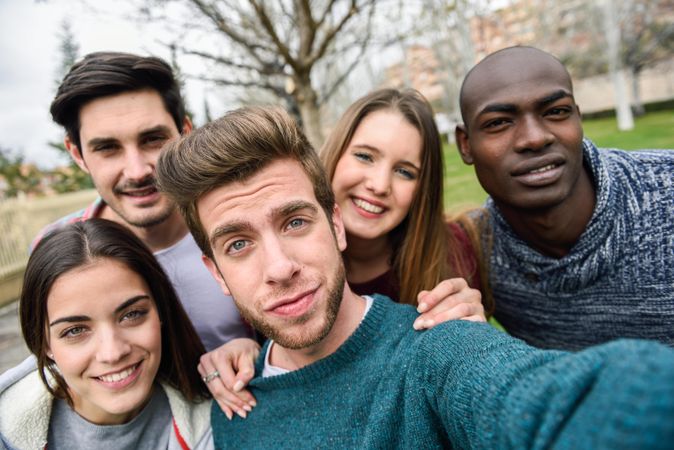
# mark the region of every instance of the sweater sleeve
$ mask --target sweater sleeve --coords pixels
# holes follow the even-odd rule
[[[459,322],[453,324],[454,330],[434,339],[432,330],[425,339],[422,375],[428,400],[441,420],[453,446],[457,448],[541,449],[551,448],[664,448],[674,441],[674,350],[653,342],[623,340],[592,348],[576,354],[535,349],[488,326]]]

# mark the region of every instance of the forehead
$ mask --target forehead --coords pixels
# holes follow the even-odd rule
[[[96,311],[109,309],[117,307],[117,302],[125,300],[142,292],[148,293],[149,289],[142,277],[121,262],[111,258],[100,258],[92,262],[68,271],[64,273],[56,279],[49,292],[47,306],[49,316],[56,314],[70,311],[74,312],[88,310]]]
[[[237,221],[243,221],[255,223],[268,216],[269,212],[293,201],[301,200],[319,207],[314,192],[313,185],[299,162],[292,160],[280,160],[271,163],[254,175],[243,181],[239,181],[220,186],[204,195],[197,201],[197,208],[200,220],[206,231],[210,235],[214,228],[228,222]]]
[[[364,117],[356,129],[350,142],[349,146],[371,145],[381,152],[388,154],[393,157],[405,160],[419,166],[421,158],[422,139],[419,130],[399,111],[392,109],[383,109],[372,112]]]
[[[95,99],[82,106],[79,113],[80,125],[80,133],[83,139],[102,136],[109,137],[150,128],[159,125],[165,125],[178,132],[172,117],[166,109],[161,97],[157,91],[149,90],[131,91]]]
[[[571,80],[563,66],[556,60],[550,56],[527,52],[512,52],[485,61],[474,69],[464,87],[464,93],[463,100],[468,119],[473,117],[486,106],[493,103],[507,104],[522,106],[535,101],[553,92],[561,90],[572,92]]]

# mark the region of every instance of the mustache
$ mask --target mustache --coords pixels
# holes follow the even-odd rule
[[[152,174],[140,180],[128,180],[122,183],[117,185],[113,188],[113,192],[117,194],[123,194],[127,190],[131,189],[156,188],[156,179]]]

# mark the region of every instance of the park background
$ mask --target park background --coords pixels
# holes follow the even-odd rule
[[[346,106],[375,87],[416,88],[430,100],[445,141],[445,202],[448,213],[480,205],[486,197],[470,166],[463,165],[453,143],[453,127],[460,121],[457,93],[465,73],[487,54],[510,45],[532,45],[553,53],[570,69],[586,135],[601,147],[636,148],[674,148],[674,0],[405,0],[118,0],[104,3],[91,0],[0,0],[1,49],[5,56],[0,63],[0,279],[0,373],[27,354],[17,327],[16,302],[31,240],[45,224],[82,207],[96,197],[89,179],[70,161],[62,146],[63,132],[49,120],[48,108],[57,86],[73,62],[89,52],[108,50],[157,55],[170,62],[180,77],[189,112],[197,127],[231,109],[246,104],[280,104],[296,117],[317,149]]]

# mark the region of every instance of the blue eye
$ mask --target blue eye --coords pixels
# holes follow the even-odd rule
[[[125,314],[122,318],[122,320],[137,320],[143,317],[147,314],[147,310],[138,309],[136,310],[132,310]]]
[[[397,168],[399,169],[395,169],[395,173],[408,180],[412,180],[416,179],[416,174],[411,171],[404,168]]]
[[[303,227],[306,223],[304,219],[299,218],[295,218],[290,221],[287,226],[288,229],[295,229]]]
[[[245,249],[247,245],[247,241],[242,239],[232,242],[227,248],[227,253],[232,254],[238,253],[239,252]]]
[[[74,326],[72,327],[67,329],[61,332],[60,336],[58,337],[69,339],[73,339],[78,337],[83,334],[86,330],[86,328],[82,326]]]
[[[372,155],[368,153],[364,152],[355,152],[353,154],[355,158],[361,161],[368,162],[372,162],[373,160]]]

